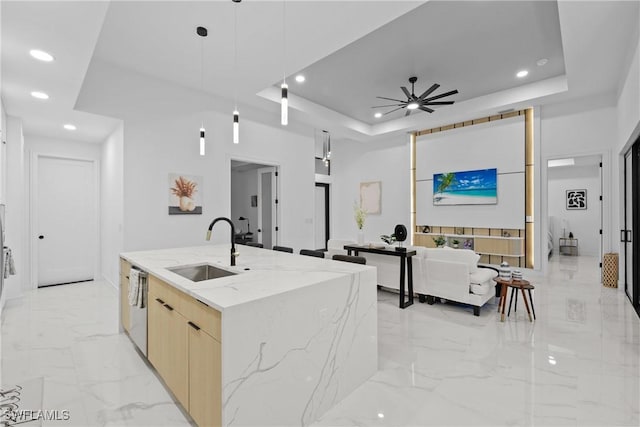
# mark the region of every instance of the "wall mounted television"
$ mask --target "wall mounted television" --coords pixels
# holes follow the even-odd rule
[[[497,204],[497,168],[489,169],[433,174],[433,206],[459,205],[486,205]]]

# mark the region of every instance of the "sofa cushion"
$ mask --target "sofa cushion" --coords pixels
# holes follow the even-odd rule
[[[486,282],[490,283],[493,278],[497,277],[498,273],[492,269],[486,268],[478,268],[477,270],[469,275],[471,285],[472,284],[482,284]]]
[[[491,287],[490,284],[485,282],[484,284],[470,284],[469,288],[471,293],[477,295],[483,295],[487,294],[490,290]]]
[[[426,250],[426,258],[444,261],[453,262],[464,263],[468,265],[469,271],[471,273],[478,271],[477,263],[481,257],[473,251],[468,249],[438,248],[431,248]]]

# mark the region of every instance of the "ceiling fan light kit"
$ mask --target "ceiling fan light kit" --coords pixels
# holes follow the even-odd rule
[[[391,110],[384,113],[383,116],[405,108],[406,110],[405,116],[410,115],[413,110],[420,110],[428,113],[432,113],[435,111],[429,106],[442,105],[452,105],[456,101],[435,101],[458,93],[458,91],[454,90],[437,95],[428,97],[440,87],[436,82],[419,96],[416,96],[414,91],[415,85],[418,79],[415,76],[408,79],[412,87],[411,92],[405,87],[401,85],[401,89],[407,98],[407,100],[396,99],[379,96],[375,98],[396,102],[396,104],[381,105],[372,107],[373,108],[383,108],[396,107]]]

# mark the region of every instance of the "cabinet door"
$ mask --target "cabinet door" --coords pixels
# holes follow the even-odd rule
[[[167,344],[166,335],[166,321],[169,319],[164,314],[164,302],[154,294],[148,294],[147,328],[147,347],[148,359],[159,373],[166,363],[164,359],[166,355]]]
[[[184,317],[161,299],[150,293],[148,311],[148,358],[178,401],[186,408],[188,407],[188,359],[187,324]]]
[[[194,322],[190,322],[188,330],[189,352],[189,413],[200,427],[221,425],[221,344],[202,330]]]

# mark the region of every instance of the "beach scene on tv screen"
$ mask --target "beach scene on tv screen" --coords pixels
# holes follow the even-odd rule
[[[470,205],[497,204],[497,168],[490,169],[434,174],[433,183],[433,205]]]

